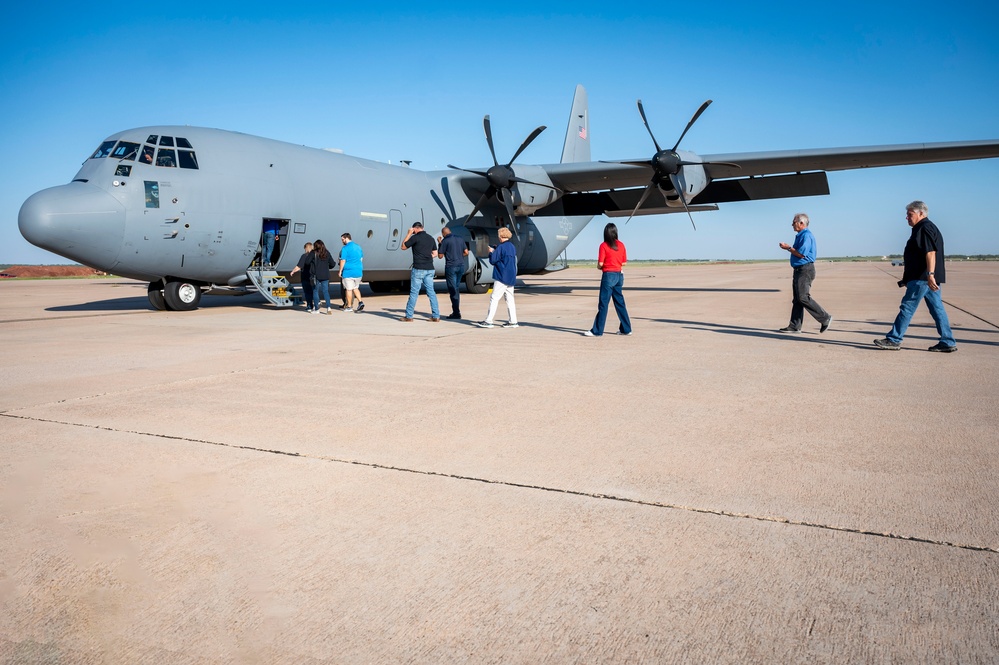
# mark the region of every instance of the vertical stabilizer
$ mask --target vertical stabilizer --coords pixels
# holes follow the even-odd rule
[[[585,88],[581,85],[577,85],[575,91],[572,107],[567,129],[561,162],[563,163],[591,161],[590,152],[590,138],[587,94]]]

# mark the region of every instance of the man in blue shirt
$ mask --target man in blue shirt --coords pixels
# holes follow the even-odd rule
[[[791,316],[788,326],[780,329],[780,332],[796,333],[801,331],[805,309],[820,323],[820,333],[826,332],[833,318],[810,295],[810,288],[815,276],[814,264],[817,254],[816,243],[812,232],[808,229],[809,219],[805,213],[798,213],[793,219],[792,226],[796,233],[793,246],[786,243],[779,243],[779,247],[791,253],[790,264],[793,269],[793,295]]]
[[[469,252],[466,240],[452,233],[450,228],[444,227],[442,231],[442,235],[438,240],[438,258],[445,258],[445,277],[452,307],[452,312],[447,319],[461,319],[460,308],[460,297],[459,292],[460,282],[467,268],[467,256]]]
[[[280,221],[273,219],[268,219],[263,222],[263,237],[261,262],[265,268],[273,267],[272,256],[275,246],[275,241],[277,236],[280,231]]]
[[[360,312],[365,308],[359,289],[363,272],[363,252],[359,245],[352,242],[350,233],[343,233],[341,237],[343,247],[340,253],[340,268],[339,272],[345,299],[345,305],[343,311],[348,312],[355,311],[352,305],[355,297],[357,302],[356,311]]]

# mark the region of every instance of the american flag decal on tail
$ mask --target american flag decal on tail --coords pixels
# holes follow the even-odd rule
[[[579,130],[578,134],[580,138],[585,139],[587,138],[587,131],[585,126],[579,126]]]

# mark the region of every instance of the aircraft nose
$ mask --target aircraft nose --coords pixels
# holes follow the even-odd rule
[[[125,225],[125,207],[105,190],[85,183],[75,182],[40,191],[28,198],[21,207],[18,218],[18,227],[23,237],[36,246],[97,269],[108,270],[114,265],[123,241]]]

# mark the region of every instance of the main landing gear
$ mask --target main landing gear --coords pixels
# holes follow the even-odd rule
[[[199,285],[185,280],[169,279],[165,282],[150,282],[147,294],[151,305],[155,310],[190,311],[196,309],[199,305],[201,297],[201,289]]]

